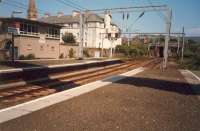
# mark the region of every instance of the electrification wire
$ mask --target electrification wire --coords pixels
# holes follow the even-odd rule
[[[71,4],[68,2],[64,0],[57,0],[58,2],[63,4],[69,7],[74,8],[80,11],[82,11],[82,9],[78,7],[73,4]]]
[[[128,29],[130,29],[131,27],[131,30],[133,26],[140,18],[139,16],[138,18],[134,20],[132,24],[130,25]]]
[[[18,5],[14,3],[11,3],[7,1],[3,1],[2,4],[8,5],[14,7],[16,7],[20,9],[27,10],[27,8],[23,6]]]
[[[14,2],[8,1],[4,1],[1,3],[14,7],[18,7],[16,8],[22,9],[27,11],[28,7],[27,9],[27,6],[24,6],[26,5],[20,2]],[[39,11],[37,12],[42,15],[45,14]]]
[[[69,0],[64,0],[67,2],[73,5],[78,7],[79,8],[83,10],[88,10],[88,9],[80,5]]]
[[[28,7],[28,5],[18,1],[13,0],[11,1],[19,5],[24,5],[22,6]],[[47,12],[41,9],[37,8],[37,10],[41,13]]]
[[[157,14],[161,19],[165,19],[165,16],[160,12],[158,12],[156,11]],[[147,2],[156,10],[156,9],[157,8],[153,7],[153,4],[151,0],[147,0]]]
[[[19,5],[22,6],[23,4],[24,7],[28,7],[28,5],[18,1],[12,0],[13,3],[14,1],[14,3]],[[44,14],[46,11],[47,13],[47,11],[39,9],[40,8],[37,8],[38,12],[42,14]]]

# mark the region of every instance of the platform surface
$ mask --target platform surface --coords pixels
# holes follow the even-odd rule
[[[193,73],[199,77],[200,77],[200,71],[192,71]]]
[[[7,73],[22,72],[24,70],[40,69],[47,68],[57,68],[62,67],[73,66],[87,64],[100,62],[109,61],[120,60],[118,59],[86,59],[84,60],[42,60],[26,61],[16,61],[15,63],[9,62],[11,61],[4,62],[0,61],[0,73]]]
[[[199,98],[200,94],[194,90],[191,85],[186,82],[186,78],[181,73],[172,63],[166,71],[162,72],[159,70],[146,70],[138,74],[113,83],[66,101],[59,103],[24,116],[5,122],[0,125],[0,131],[73,131],[71,130],[80,131],[86,130],[89,131],[109,131],[111,130],[128,131],[199,131],[200,127],[199,120],[200,122],[200,102]],[[200,87],[198,83],[195,86],[198,90]]]

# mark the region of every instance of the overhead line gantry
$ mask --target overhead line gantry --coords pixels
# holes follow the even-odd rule
[[[133,12],[152,12],[161,11],[165,13],[164,15],[165,25],[165,35],[166,33],[165,37],[165,41],[164,50],[163,54],[164,54],[163,64],[163,68],[166,68],[167,67],[168,55],[168,47],[170,36],[171,31],[172,15],[172,9],[170,8],[166,5],[149,5],[151,6],[147,5],[149,6],[138,6],[128,7],[112,8],[97,9],[91,10],[86,10],[89,11],[99,14],[103,14],[107,11],[111,11],[109,12],[114,13]]]

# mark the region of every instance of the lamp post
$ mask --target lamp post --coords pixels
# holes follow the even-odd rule
[[[185,30],[183,26],[182,33],[182,52],[181,57],[181,61],[182,63],[184,58],[184,54],[185,42]]]

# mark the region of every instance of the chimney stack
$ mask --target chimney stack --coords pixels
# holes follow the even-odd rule
[[[38,15],[37,12],[35,1],[36,0],[29,0],[29,5],[28,10],[27,14],[28,12],[28,19],[31,20],[37,20]]]
[[[75,10],[73,10],[72,15],[74,17],[81,15],[80,14],[80,12]]]
[[[46,18],[48,18],[50,15],[50,13],[46,12],[44,16]]]
[[[64,16],[64,13],[62,12],[58,12],[57,14],[57,18],[58,17]]]

